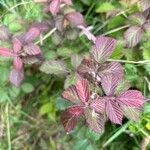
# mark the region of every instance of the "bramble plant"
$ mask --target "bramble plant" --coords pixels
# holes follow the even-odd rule
[[[129,86],[122,80],[123,76],[123,69],[120,63],[115,62],[109,63],[105,62],[111,54],[115,45],[115,40],[109,37],[99,36],[96,40],[91,52],[90,58],[83,60],[77,69],[78,76],[76,84],[66,89],[63,93],[63,97],[68,100],[69,100],[75,104],[67,109],[62,113],[61,120],[63,124],[66,131],[68,132],[72,130],[75,126],[78,118],[82,115],[85,117],[88,124],[91,129],[96,132],[101,133],[104,129],[104,125],[108,117],[112,123],[118,124],[122,124],[123,114],[130,119],[136,121],[139,119],[142,109],[144,102],[144,98],[141,92],[136,90],[128,90]],[[120,84],[125,84],[121,87],[119,88]],[[99,90],[102,86],[103,92]],[[88,77],[86,79],[82,77]]]
[[[44,2],[46,6],[43,11],[52,13],[51,20],[48,19],[40,22],[34,22],[26,33],[13,35],[8,31],[7,27],[2,25],[0,28],[0,40],[7,40],[11,42],[11,48],[0,48],[0,55],[13,58],[13,64],[9,79],[11,83],[19,87],[24,78],[24,66],[27,64],[37,64],[39,70],[47,74],[62,75],[66,75],[68,80],[69,80],[71,72],[68,68],[64,60],[57,59],[49,60],[45,60],[41,48],[37,44],[36,39],[43,37],[43,34],[51,29],[55,29],[53,36],[57,37],[58,41],[53,42],[58,45],[66,35],[69,40],[74,40],[78,38],[79,34],[83,34],[93,43],[90,52],[87,56],[73,55],[71,57],[72,64],[74,68],[73,71],[75,75],[76,81],[65,86],[65,91],[61,94],[64,98],[72,102],[73,105],[66,109],[61,116],[61,121],[66,132],[70,132],[76,125],[80,116],[84,117],[90,128],[95,132],[100,133],[104,132],[105,122],[109,119],[112,123],[121,125],[124,116],[134,121],[138,120],[142,111],[145,99],[141,92],[137,90],[131,90],[127,80],[125,80],[123,67],[120,63],[115,61],[111,62],[107,61],[113,52],[117,42],[114,38],[101,35],[99,36],[95,36],[90,32],[90,28],[86,25],[82,14],[73,9],[73,4],[71,0],[33,0],[36,2]],[[130,16],[129,20],[137,19],[135,22],[136,26],[131,26],[125,33],[125,39],[128,47],[133,47],[138,44],[145,30],[150,29],[150,8],[143,2],[143,12]],[[76,35],[70,31],[75,31]]]

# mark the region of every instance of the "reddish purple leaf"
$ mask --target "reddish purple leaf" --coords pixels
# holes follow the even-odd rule
[[[141,13],[135,13],[129,16],[129,22],[130,20],[131,24],[136,25],[140,25],[140,26],[144,24],[146,20],[145,16]]]
[[[102,80],[101,83],[102,87],[104,91],[107,96],[111,96],[114,95],[116,87],[119,81],[118,77],[110,74],[106,75],[105,75]]]
[[[63,31],[64,27],[64,16],[62,15],[57,15],[55,18],[55,26],[61,33]]]
[[[23,65],[22,59],[19,57],[15,57],[13,60],[13,64],[14,68],[18,70],[22,69]]]
[[[64,130],[67,132],[69,132],[76,126],[77,122],[77,116],[69,112],[68,109],[64,111],[61,115],[61,121],[64,127]]]
[[[84,112],[86,119],[86,121],[89,126],[94,132],[98,133],[102,133],[104,131],[104,127],[105,121],[104,115],[97,113],[95,111],[88,108],[86,109],[85,110],[85,114]]]
[[[17,53],[21,50],[22,46],[22,44],[18,38],[14,38],[12,41],[13,45],[13,50],[16,54]]]
[[[70,113],[74,115],[79,116],[84,112],[84,107],[80,105],[76,105],[72,106],[67,109],[69,112]]]
[[[88,59],[83,59],[81,63],[78,67],[77,70],[78,74],[80,74],[82,76],[88,76],[86,75],[90,73],[93,72],[93,68],[94,66],[92,60]]]
[[[65,18],[73,25],[77,26],[80,25],[85,25],[84,20],[84,19],[81,13],[77,12],[71,12],[67,14],[66,14]]]
[[[117,101],[122,105],[130,106],[133,107],[133,106],[138,107],[143,106],[144,102],[144,97],[140,91],[134,90],[130,90],[123,92],[117,97]]]
[[[127,31],[126,31],[124,36],[128,47],[133,47],[137,45],[140,41],[142,37],[143,33],[143,29],[141,27],[135,26],[130,27]]]
[[[29,55],[36,55],[41,53],[40,47],[39,46],[32,43],[28,43],[30,44],[25,45],[23,49],[24,49],[25,53],[27,53]]]
[[[108,74],[118,75],[117,76],[120,80],[123,76],[123,68],[121,64],[117,62],[112,62],[108,64],[103,64],[105,65],[101,67],[99,73],[97,74],[101,77],[106,76]]]
[[[31,41],[35,40],[35,38],[37,38],[40,34],[40,30],[37,28],[34,27],[30,28],[28,32],[24,35],[24,40],[26,43],[33,42]]]
[[[11,49],[7,48],[0,48],[0,55],[5,56],[17,56],[15,54],[11,52]]]
[[[90,105],[91,108],[95,110],[95,111],[99,113],[103,113],[105,110],[105,99],[102,97],[98,97],[100,96],[96,97],[96,99],[92,100],[92,101]]]
[[[80,101],[77,94],[76,87],[73,85],[71,86],[65,90],[62,94],[62,95],[65,99],[69,100],[74,103],[79,103]]]
[[[148,10],[146,9],[150,8],[150,0],[142,0],[142,3],[141,1],[143,11]]]
[[[116,124],[122,124],[123,114],[122,110],[121,109],[118,104],[119,103],[114,102],[116,101],[108,100],[106,104],[106,113],[108,117],[111,121],[112,122]]]
[[[78,77],[77,84],[76,85],[76,89],[79,97],[82,102],[86,103],[89,99],[90,95],[89,84],[88,80],[80,77]]]
[[[60,0],[52,0],[52,1],[49,6],[49,9],[52,14],[53,15],[57,15],[57,14],[60,10]]]
[[[103,62],[107,60],[112,53],[114,49],[116,42],[116,40],[112,38],[103,36],[98,36],[96,39],[95,44],[92,48],[92,52],[91,52],[94,59],[98,62]]]
[[[68,5],[72,5],[72,0],[61,0],[62,2]]]
[[[11,83],[15,85],[15,86],[19,86],[24,78],[24,73],[23,69],[18,70],[14,68],[13,68],[10,73],[9,79]]]
[[[45,32],[49,30],[49,26],[48,22],[44,21],[40,22],[37,22],[32,24],[31,28],[37,28],[41,31],[39,32]]]

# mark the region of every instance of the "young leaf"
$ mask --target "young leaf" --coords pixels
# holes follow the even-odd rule
[[[43,72],[47,74],[53,74],[57,75],[64,74],[67,72],[66,64],[62,61],[50,60],[52,61],[46,61],[41,65],[39,69]]]
[[[28,43],[30,44],[25,45],[23,49],[24,49],[25,53],[29,54],[30,55],[36,55],[41,53],[40,47],[39,46],[32,43]]]
[[[23,65],[22,59],[19,57],[15,57],[13,60],[13,64],[14,68],[18,70],[22,69]]]
[[[80,99],[81,99],[82,102],[87,102],[88,101],[90,96],[89,83],[87,79],[81,78],[79,77],[77,80],[76,89]]]
[[[126,31],[124,36],[128,47],[133,47],[137,45],[140,41],[142,37],[143,33],[143,29],[141,27],[135,26],[130,27],[127,31]]]
[[[58,11],[59,13],[60,7],[60,0],[52,0],[52,1],[49,6],[49,9],[52,14],[53,15],[57,15]]]
[[[16,54],[17,53],[21,50],[22,46],[22,44],[18,38],[14,38],[12,41],[13,45],[13,50]]]
[[[105,99],[102,97],[98,97],[100,96],[96,97],[96,99],[92,100],[91,105],[90,103],[90,108],[94,109],[95,111],[99,113],[103,113],[105,109]]]
[[[71,86],[65,90],[62,94],[63,98],[64,98],[71,101],[71,102],[75,103],[79,103],[80,102],[77,94],[76,87],[73,85]]]
[[[76,126],[77,122],[77,116],[69,112],[68,109],[64,111],[61,115],[61,121],[64,127],[64,130],[67,132],[69,132]]]
[[[120,80],[123,76],[123,68],[121,64],[117,62],[112,62],[110,63],[105,65],[104,63],[104,67],[101,67],[99,73],[97,74],[101,77],[106,76],[108,74],[118,75],[117,76]],[[104,69],[101,69],[102,68]]]
[[[95,111],[88,108],[86,109],[85,110],[85,114],[84,112],[86,119],[86,121],[89,126],[94,132],[98,133],[102,133],[104,131],[104,127],[105,121],[104,115],[96,113]]]
[[[8,48],[0,48],[0,55],[5,56],[15,56],[15,54],[11,52],[12,51]]]
[[[67,109],[69,113],[74,114],[72,115],[80,116],[84,111],[84,107],[80,105],[76,105],[72,106]]]
[[[144,97],[140,91],[134,90],[130,90],[123,92],[117,97],[118,101],[121,105],[124,105],[134,107],[134,106],[137,107],[143,106],[144,102]]]
[[[85,25],[84,20],[84,19],[81,13],[77,12],[71,12],[67,14],[66,13],[65,17],[72,25],[76,26],[81,25]]]
[[[78,67],[77,70],[78,74],[80,74],[82,76],[87,76],[87,74],[92,72],[93,70],[94,65],[93,64],[92,60],[88,59],[83,59],[81,63]]]
[[[115,89],[119,81],[118,77],[110,74],[104,76],[102,81],[101,82],[102,87],[106,95],[109,96],[114,95]]]
[[[92,48],[92,52],[91,53],[93,57],[97,62],[101,62],[101,63],[107,60],[112,53],[116,43],[116,40],[112,38],[103,36],[98,36],[96,39],[95,44]]]
[[[31,42],[40,35],[40,30],[38,28],[32,27],[32,29],[31,27],[27,33],[26,33],[24,37],[24,41],[27,43]]]
[[[15,85],[15,86],[19,86],[24,78],[24,73],[23,69],[18,70],[14,68],[13,68],[10,73],[9,79],[11,83]]]
[[[111,121],[112,122],[116,124],[122,124],[123,114],[122,110],[121,109],[118,104],[119,103],[114,102],[116,101],[108,100],[106,104],[106,113],[108,117]]]

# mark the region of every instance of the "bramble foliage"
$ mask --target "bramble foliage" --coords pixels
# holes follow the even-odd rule
[[[145,114],[149,114],[149,105],[144,106],[148,100],[145,96],[145,92],[146,84],[150,84],[149,78],[143,76],[144,82],[141,78],[143,70],[150,75],[149,62],[139,69],[139,65],[134,65],[136,60],[144,59],[149,61],[150,57],[149,49],[150,45],[147,41],[150,37],[150,0],[142,0],[137,13],[137,8],[132,8],[128,10],[130,4],[134,4],[138,1],[130,1],[126,4],[126,0],[120,0],[118,8],[109,2],[96,3],[95,13],[100,13],[105,14],[102,18],[106,18],[109,22],[98,20],[94,21],[93,17],[87,17],[95,6],[95,2],[91,2],[82,0],[85,5],[92,5],[85,16],[74,8],[74,1],[68,0],[32,0],[36,3],[41,3],[43,6],[43,10],[38,19],[38,21],[20,20],[28,24],[22,29],[12,32],[9,26],[16,18],[5,24],[0,24],[0,41],[3,43],[7,42],[4,47],[0,46],[0,56],[11,59],[7,59],[12,63],[10,72],[6,65],[2,70],[6,71],[9,78],[9,82],[14,85],[9,91],[8,88],[0,88],[0,93],[8,89],[9,96],[1,94],[3,98],[10,100],[10,96],[16,98],[20,89],[27,93],[34,91],[34,87],[30,84],[23,82],[27,81],[26,76],[33,73],[33,82],[37,82],[35,85],[37,95],[33,98],[32,95],[28,95],[27,99],[39,99],[39,97],[45,99],[39,109],[40,115],[46,115],[55,122],[55,118],[57,113],[57,107],[62,111],[60,119],[65,131],[68,133],[75,134],[79,127],[83,130],[84,123],[90,127],[83,132],[90,136],[98,137],[95,141],[100,139],[101,133],[105,134],[107,130],[106,125],[109,119],[112,124],[122,125],[123,129],[125,117],[132,121],[138,122],[135,126],[131,123],[129,127],[130,131],[135,132],[136,128],[145,119],[140,119],[144,109]],[[88,139],[80,133],[77,133],[83,138],[80,148],[80,137],[76,144],[80,149],[85,144],[86,150],[93,149],[92,138]],[[57,81],[61,89],[54,85],[55,93],[49,98],[52,102],[47,102],[48,93],[53,92],[51,87]],[[74,53],[75,49],[72,44],[80,46],[86,51],[81,54]],[[113,29],[118,28],[105,33],[97,35],[97,31],[104,30],[103,28]],[[135,55],[137,46],[143,42],[143,46],[139,46],[139,55]],[[71,46],[71,48],[62,47],[66,40]],[[117,61],[122,57],[126,59],[129,63],[122,65],[123,60]],[[87,25],[92,22],[97,29],[91,31],[92,27]],[[51,50],[45,53],[44,46],[58,51]],[[62,89],[62,80],[64,84],[64,90],[60,96],[59,90]],[[43,41],[51,35],[51,43]],[[41,92],[45,86],[50,86],[43,92]],[[125,24],[126,19],[128,24],[120,28],[118,27]],[[149,129],[149,123],[148,121],[145,128]],[[1,80],[8,80],[3,75]],[[38,76],[37,70],[43,75]],[[92,143],[91,147],[87,146],[89,142]],[[115,36],[113,35],[115,31],[119,31]],[[129,11],[126,16],[125,8]],[[38,87],[41,80],[43,85]],[[31,69],[31,72],[26,71],[27,68]],[[125,33],[119,30],[126,29]],[[80,39],[83,34],[85,39]],[[41,15],[45,16],[42,21]],[[44,123],[43,127],[47,129]],[[11,14],[8,18],[12,18]],[[120,40],[116,40],[119,36]],[[82,47],[83,43],[86,47]],[[56,106],[54,104],[57,99]],[[120,9],[120,4],[123,4]],[[87,22],[85,21],[84,17],[86,18]],[[102,22],[101,27],[99,24]],[[81,9],[79,4],[79,10]],[[22,103],[27,103],[23,101]]]

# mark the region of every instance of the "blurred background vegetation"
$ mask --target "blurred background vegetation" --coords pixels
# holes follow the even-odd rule
[[[61,94],[63,90],[65,77],[59,77],[52,75],[47,75],[42,73],[38,70],[36,65],[26,66],[25,71],[25,79],[22,85],[18,88],[9,83],[8,78],[11,65],[9,59],[7,58],[0,57],[0,150],[97,150],[101,149],[112,150],[141,150],[150,149],[150,103],[145,103],[144,111],[139,122],[132,122],[124,119],[124,126],[113,125],[109,121],[106,125],[105,133],[101,135],[93,132],[89,129],[83,120],[81,120],[78,126],[70,133],[66,135],[60,122],[60,114],[69,104],[66,100],[62,99]],[[96,35],[102,34],[116,38],[118,42],[114,52],[110,58],[120,60],[127,60],[121,63],[124,65],[125,77],[129,80],[133,88],[141,90],[146,98],[150,97],[150,90],[148,86],[150,74],[150,64],[142,63],[137,63],[142,60],[150,60],[150,43],[147,39],[143,37],[140,43],[134,48],[124,48],[123,43],[123,35],[127,28],[128,22],[128,15],[140,11],[140,4],[138,0],[83,0],[77,1],[73,1],[76,10],[80,11],[83,14],[87,24],[93,27],[92,32]],[[43,12],[42,5],[32,2],[32,0],[0,0],[0,23],[8,26],[12,34],[24,32],[30,25],[33,21],[40,21],[49,16],[50,15]],[[70,53],[80,53],[85,54],[89,51],[91,44],[84,36],[76,37],[76,31],[71,31],[68,36],[74,35],[75,37],[69,39],[65,37],[60,39],[53,35],[45,40],[42,46],[42,50],[47,59],[61,58],[65,60],[71,68],[70,63]],[[10,45],[9,41],[0,41],[0,46],[8,46]],[[119,12],[113,16],[111,12],[115,9]]]

